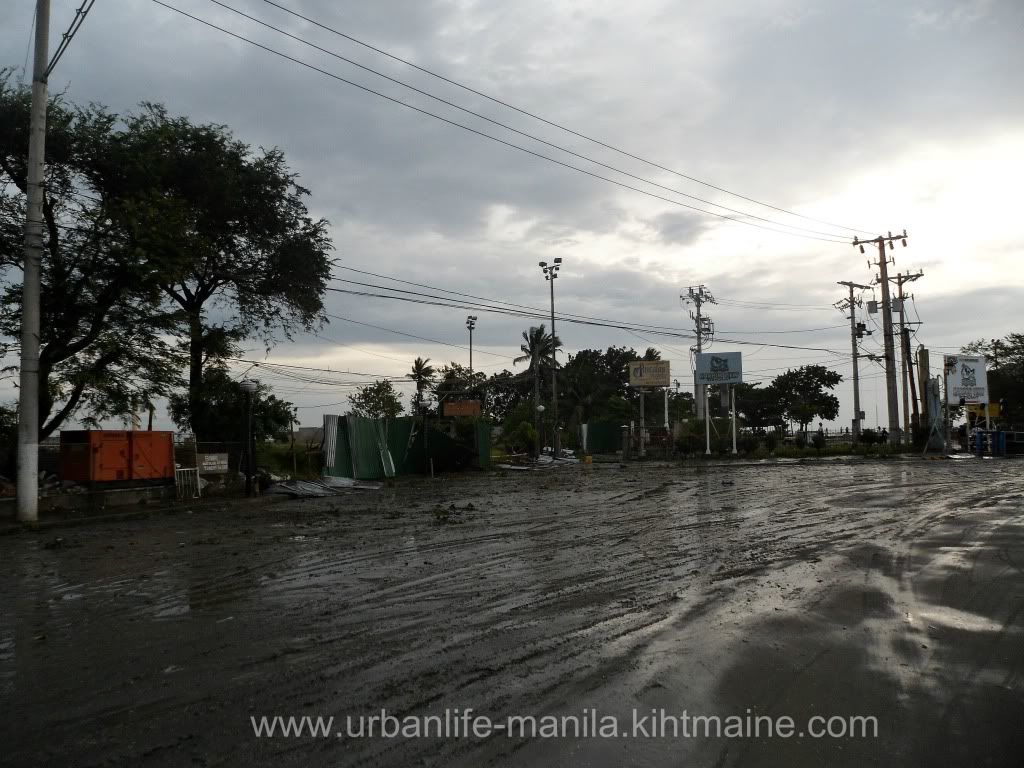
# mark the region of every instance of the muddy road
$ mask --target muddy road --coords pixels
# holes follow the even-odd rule
[[[0,764],[99,766],[625,765],[708,766],[1021,765],[1024,746],[1024,463],[977,460],[745,465],[714,467],[579,465],[551,471],[457,476],[324,500],[196,509],[144,519],[0,537]],[[793,734],[724,734],[665,722],[687,716],[792,718]],[[252,717],[334,717],[328,735],[256,737]],[[500,725],[486,737],[438,736],[429,729],[467,709]],[[385,711],[412,729],[415,718],[436,717],[421,738],[368,736],[364,720]],[[811,737],[814,717],[820,731],[874,719],[878,733]],[[499,728],[516,716],[536,718],[536,736]],[[582,735],[580,722],[612,726],[617,731]]]

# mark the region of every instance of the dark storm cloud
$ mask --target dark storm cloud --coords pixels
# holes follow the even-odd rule
[[[100,101],[121,112],[149,99],[198,121],[224,123],[250,145],[279,146],[311,192],[309,207],[332,221],[337,256],[343,263],[436,286],[546,309],[549,295],[536,261],[567,256],[555,293],[558,311],[683,328],[691,324],[678,296],[689,284],[706,283],[723,299],[760,302],[763,308],[724,303],[712,309],[718,328],[740,330],[802,330],[790,340],[799,345],[846,349],[845,330],[801,331],[844,322],[830,304],[843,295],[835,280],[870,281],[864,258],[847,245],[791,239],[717,220],[575,173],[387,102],[195,24],[150,2],[98,3],[51,80],[75,102]],[[813,203],[831,194],[864,167],[892,161],[928,142],[982,142],[994,131],[1020,131],[1024,103],[1019,96],[1024,47],[1017,45],[1024,9],[1018,1],[813,4],[795,1],[635,4],[626,15],[620,6],[539,2],[474,3],[410,0],[376,3],[282,0],[282,4],[516,104],[674,169],[785,207]],[[256,0],[228,1],[316,44],[631,173],[767,218],[783,216],[568,135],[390,61]],[[205,0],[171,0],[176,5],[316,65],[501,138],[554,156],[556,151],[457,112],[253,25]],[[331,313],[463,345],[465,311],[330,294]],[[443,360],[463,354],[335,319],[321,336],[388,355],[387,343]],[[929,302],[924,289],[919,304],[937,333],[984,335],[1012,315],[984,302],[958,327],[946,300]],[[536,320],[476,312],[481,318],[473,342],[514,355],[520,332]],[[8,4],[0,34],[0,63],[21,66],[33,3]],[[626,344],[642,349],[649,341],[623,331],[568,324],[557,328],[568,349]],[[349,355],[321,339],[301,336],[271,356]],[[77,5],[54,0],[52,40],[56,42]],[[858,226],[911,226],[893,209],[894,222],[849,222],[844,210],[823,213],[829,221]],[[683,361],[690,341],[649,336]],[[636,185],[606,169],[564,156],[566,162]],[[382,371],[403,370],[400,362],[379,357]],[[753,356],[781,366],[769,348]],[[339,271],[338,277],[380,282]]]

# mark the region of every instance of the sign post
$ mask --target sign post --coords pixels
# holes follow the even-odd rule
[[[735,395],[735,385],[730,385],[731,405],[732,427],[732,454],[737,455],[737,421]]]
[[[711,455],[710,442],[710,427],[709,398],[709,391],[707,387],[703,387],[704,410],[705,418],[706,444],[706,450],[705,455]]]
[[[954,405],[985,404],[986,431],[991,427],[988,405],[989,395],[987,384],[986,359],[980,356],[964,355],[944,355],[944,377],[946,388],[946,400],[947,408]]]
[[[742,368],[742,357],[740,352],[725,352],[721,353],[697,353],[696,358],[696,378],[698,385],[704,385],[705,393],[709,384],[729,387],[732,424],[732,453],[736,455],[736,411],[734,386],[743,381]],[[710,454],[710,418],[707,395],[705,395],[706,449],[706,454]],[[723,399],[723,406],[727,403]]]
[[[630,387],[639,390],[640,400],[640,419],[639,452],[640,457],[646,457],[645,393],[647,388],[660,387],[667,388],[670,384],[670,361],[655,361],[637,360],[629,363],[628,368],[628,383]],[[667,423],[667,394],[666,396],[666,425]]]

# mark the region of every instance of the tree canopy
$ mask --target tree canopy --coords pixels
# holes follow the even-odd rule
[[[222,365],[216,365],[206,369],[204,381],[204,396],[207,400],[206,416],[207,422],[201,431],[220,440],[244,442],[247,420],[248,396],[242,388],[241,381],[233,379]],[[282,440],[288,438],[296,413],[294,406],[272,394],[266,385],[257,381],[257,390],[252,396],[252,419],[254,436],[258,440]],[[172,395],[169,401],[170,415],[180,430],[196,431],[191,423],[187,392],[182,391]]]
[[[354,394],[348,396],[351,415],[369,418],[394,418],[402,414],[403,408],[400,397],[390,380],[376,380],[373,384],[358,387]]]
[[[204,377],[219,361],[236,354],[239,341],[256,337],[269,348],[277,337],[324,323],[322,299],[330,271],[327,221],[311,219],[303,201],[309,192],[298,184],[279,149],[251,149],[221,125],[197,125],[185,118],[173,117],[160,105],[144,103],[135,114],[117,115],[99,106],[70,106],[58,94],[48,107],[47,171],[44,207],[46,234],[42,281],[41,396],[42,437],[73,415],[93,420],[121,413],[179,389],[182,369],[188,369],[188,421],[202,429],[210,422]],[[6,269],[0,308],[0,332],[14,339],[20,326],[20,283],[9,274],[21,266],[30,96],[28,88],[12,85],[9,71],[0,75],[0,260]],[[221,385],[211,380],[211,398]]]
[[[839,399],[829,391],[835,388],[842,380],[842,375],[821,365],[808,365],[789,370],[775,378],[769,388],[774,394],[776,403],[783,417],[798,423],[802,431],[806,429],[807,425],[816,418],[831,420],[838,416],[839,408]]]

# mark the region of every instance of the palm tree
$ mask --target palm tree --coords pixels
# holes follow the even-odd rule
[[[407,376],[414,381],[416,386],[415,401],[416,410],[419,411],[422,401],[422,391],[434,381],[436,372],[434,367],[430,365],[430,358],[424,359],[418,356],[413,363],[411,371]]]
[[[533,373],[534,383],[534,418],[535,426],[540,416],[536,410],[540,400],[540,378],[542,368],[550,368],[554,350],[561,346],[560,340],[545,332],[545,327],[542,323],[539,327],[532,327],[522,333],[523,343],[520,348],[524,354],[514,359],[514,364],[529,361],[529,366],[525,374]]]

